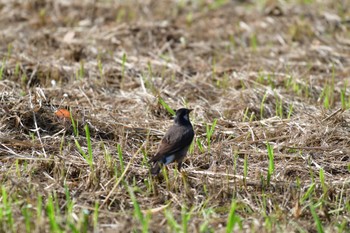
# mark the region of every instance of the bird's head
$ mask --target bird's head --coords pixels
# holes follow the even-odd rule
[[[179,108],[181,109],[176,110],[176,114],[175,119],[174,118],[175,123],[182,124],[190,124],[189,115],[189,113],[194,109]]]

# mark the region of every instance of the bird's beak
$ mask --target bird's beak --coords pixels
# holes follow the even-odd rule
[[[189,112],[191,112],[195,109],[188,109]]]

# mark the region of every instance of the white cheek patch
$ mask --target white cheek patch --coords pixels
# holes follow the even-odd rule
[[[163,163],[166,165],[174,161],[175,157],[175,155],[168,155],[170,156],[166,156],[163,160]]]
[[[189,116],[188,115],[184,115],[184,119],[188,121],[189,120]]]

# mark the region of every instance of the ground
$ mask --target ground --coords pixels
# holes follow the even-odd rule
[[[0,166],[1,193],[0,198],[0,232],[259,232],[350,232],[350,92],[348,86],[350,79],[350,2],[343,0],[280,0],[176,0],[117,1],[107,0],[0,0]],[[155,177],[150,174],[148,161],[155,153],[162,137],[172,123],[172,110],[183,107],[194,108],[191,118],[196,134],[181,173],[171,164]]]

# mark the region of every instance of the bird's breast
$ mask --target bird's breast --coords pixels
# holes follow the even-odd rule
[[[166,156],[164,157],[162,162],[164,162],[162,163],[166,165],[173,162],[175,158],[175,155],[168,155],[170,156]]]

